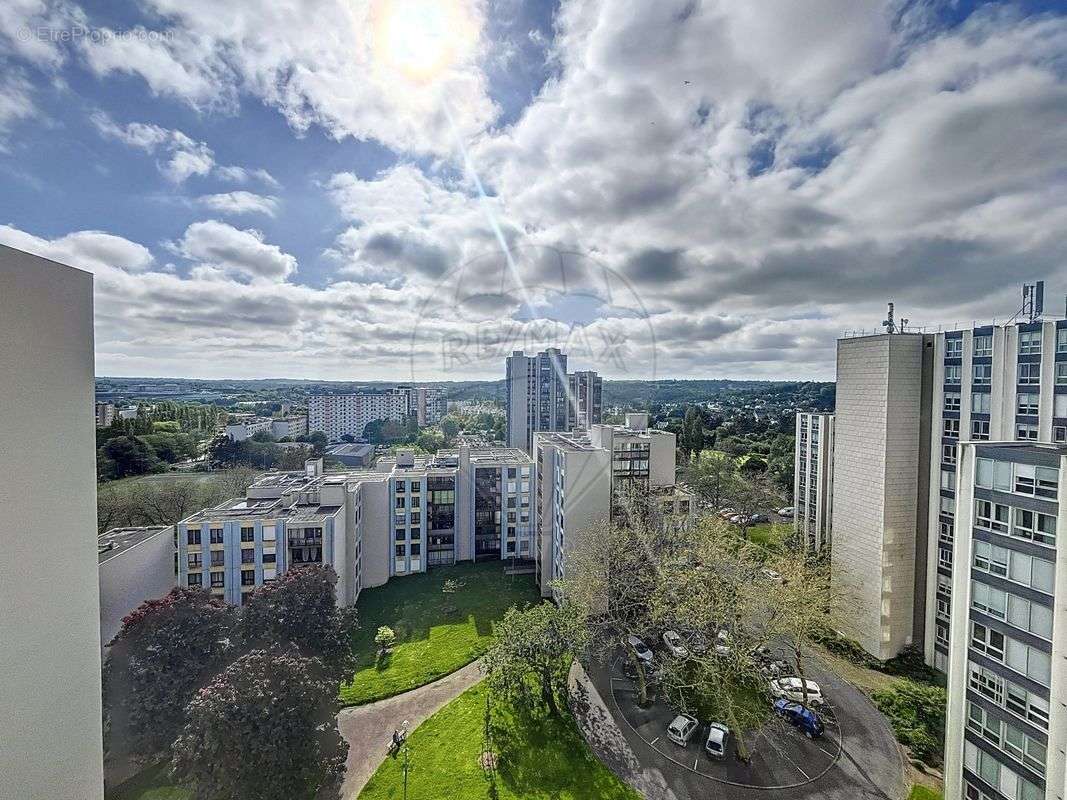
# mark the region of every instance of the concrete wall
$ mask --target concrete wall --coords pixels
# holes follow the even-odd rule
[[[105,647],[121,628],[122,619],[145,601],[163,596],[175,586],[173,528],[166,528],[127,550],[123,551],[99,564],[101,645]]]
[[[4,727],[0,749],[0,794],[20,800],[99,800],[103,796],[99,595],[96,516],[92,275],[0,245],[0,403],[7,425],[0,453],[0,507],[5,514],[4,558],[0,560],[0,714]]]

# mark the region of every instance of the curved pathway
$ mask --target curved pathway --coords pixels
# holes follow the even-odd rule
[[[338,729],[349,745],[345,778],[342,788],[341,800],[355,800],[383,760],[387,757],[392,734],[407,719],[409,733],[446,704],[483,679],[480,662],[476,661],[437,681],[396,696],[368,704],[342,709],[337,716]]]

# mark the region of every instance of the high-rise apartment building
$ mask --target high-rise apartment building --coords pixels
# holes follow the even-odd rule
[[[0,244],[0,408],[4,410],[5,428],[0,454],[0,506],[4,513],[4,559],[0,560],[0,717],[4,726],[0,748],[0,796],[29,800],[64,798],[100,800],[103,796],[99,595],[96,550],[96,458],[93,408],[94,374],[93,275]]]
[[[1067,528],[1067,445],[971,441],[958,445],[955,493],[954,570],[945,592],[952,604],[948,663],[948,704],[945,767],[946,798],[973,800],[1052,800],[1064,797],[1067,742],[1067,629],[1061,618],[1067,589],[1067,557],[1058,545],[1058,532]]]
[[[519,350],[506,358],[506,442],[508,446],[532,452],[534,433],[541,431],[568,431],[569,413],[568,396],[570,385],[567,369],[567,356],[554,347],[528,358]]]
[[[95,402],[95,421],[96,427],[101,428],[108,427],[113,423],[117,416],[117,411],[115,405],[111,403],[101,402]]]
[[[362,437],[367,423],[378,420],[404,421],[410,411],[406,395],[391,393],[362,393],[339,395],[311,395],[308,399],[308,432],[322,431],[330,442],[340,441],[343,436]]]
[[[568,375],[569,385],[568,406],[569,412],[568,429],[585,429],[602,422],[602,378],[594,371],[578,371]]]
[[[407,413],[415,416],[419,428],[437,424],[447,414],[447,402],[443,391],[434,387],[416,386],[399,386],[394,389],[394,393],[404,396],[407,407]]]
[[[802,413],[796,415],[796,442],[794,472],[794,525],[809,550],[820,550],[829,547],[832,537],[832,492],[834,445],[834,415],[829,413]]]

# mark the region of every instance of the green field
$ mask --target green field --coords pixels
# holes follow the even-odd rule
[[[191,800],[193,794],[188,790],[175,786],[168,776],[168,769],[166,764],[160,764],[148,768],[139,773],[115,789],[106,793],[106,800]]]
[[[791,524],[781,523],[761,523],[748,528],[747,534],[750,541],[768,548],[776,548],[790,535],[792,528]]]
[[[477,799],[516,800],[639,800],[639,795],[628,788],[593,756],[570,716],[555,718],[543,713],[523,714],[496,698],[493,707],[494,751],[497,755],[497,768],[491,781],[479,764],[484,740],[484,718],[487,688],[481,683],[455,699],[415,730],[410,737],[410,770],[408,780],[408,797],[441,800],[473,800]],[[400,800],[403,796],[403,758],[386,758],[360,795],[360,800]]]
[[[909,795],[908,800],[944,800],[943,794],[921,785],[914,785]]]
[[[346,705],[356,705],[396,695],[431,682],[460,668],[479,657],[488,645],[494,622],[500,619],[508,608],[539,602],[540,596],[533,575],[504,576],[502,561],[477,564],[468,563],[407,577],[393,578],[385,586],[362,590],[357,606],[360,628],[352,634],[353,650],[358,660],[358,667],[352,681],[341,685],[340,698]],[[397,644],[382,663],[376,663],[375,633],[382,624],[391,627],[397,636]],[[446,594],[441,588],[447,578],[462,584],[456,593]]]

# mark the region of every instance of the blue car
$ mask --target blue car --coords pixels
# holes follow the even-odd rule
[[[773,706],[775,713],[789,721],[809,738],[816,738],[822,736],[824,729],[824,725],[816,712],[806,708],[801,704],[784,699],[779,699],[774,702]]]

